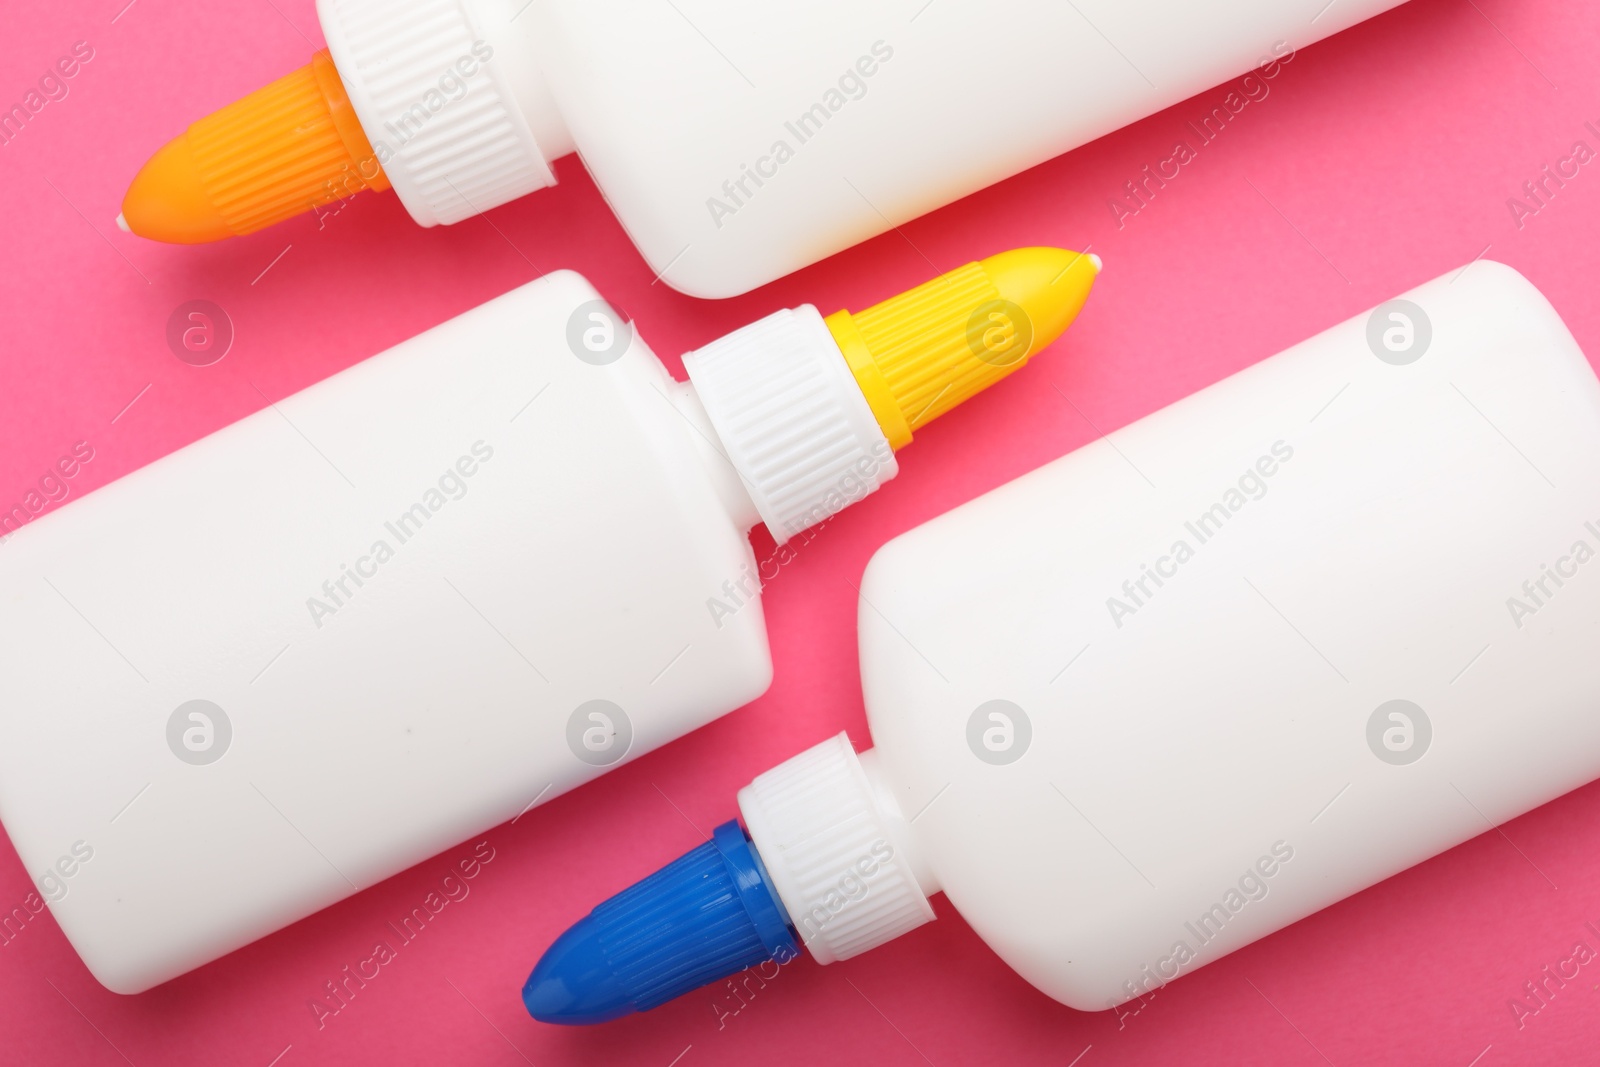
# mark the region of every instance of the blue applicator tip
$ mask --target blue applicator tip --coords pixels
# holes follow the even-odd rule
[[[788,916],[754,847],[735,820],[717,827],[711,840],[603,903],[561,935],[539,961],[523,988],[523,1001],[530,1015],[541,1022],[578,1025],[602,1022],[655,1006],[769,959],[791,960],[799,951]]]

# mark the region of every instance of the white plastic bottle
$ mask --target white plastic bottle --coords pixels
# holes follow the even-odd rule
[[[130,192],[123,216],[134,232],[166,240],[206,240],[249,231],[367,188],[392,189],[422,226],[456,222],[556,182],[552,162],[576,150],[649,264],[669,285],[694,296],[725,297],[745,292],[1251,70],[1192,136],[1214,138],[1252,101],[1264,100],[1280,67],[1301,48],[1395,6],[1401,0],[1344,0],[1328,5],[1241,0],[826,0],[752,6],[739,0],[319,0],[318,11],[331,57],[195,125],[146,169],[164,178]]]
[[[691,924],[625,925],[654,895],[695,892],[670,868],[599,908],[560,939],[532,975],[524,996],[534,1016],[557,1022],[592,1022],[653,1004],[715,976],[805,947],[821,963],[852,957],[934,918],[926,898],[941,891],[987,944],[1041,992],[1082,1011],[1112,1008],[1600,776],[1600,465],[1600,384],[1572,337],[1538,291],[1510,268],[1484,261],[1417,289],[1056,461],[889,543],[868,565],[859,620],[863,684],[873,746],[858,757],[842,734],[760,776],[738,796],[747,836],[730,822],[715,842],[733,874],[754,869],[722,911],[748,913],[748,937],[698,975],[683,967],[632,968],[637,957],[705,963]],[[590,977],[561,988],[578,963]]]
[[[772,567],[755,559],[746,532],[763,521],[780,544],[889,480],[910,430],[1016,369],[1073,318],[1096,272],[1092,259],[1047,248],[991,256],[863,312],[822,318],[813,306],[781,311],[685,356],[692,381],[680,384],[582,278],[564,271],[522,287],[280,402],[12,532],[0,548],[0,646],[6,654],[6,700],[0,704],[0,819],[65,933],[101,983],[134,993],[241,946],[505,820],[754,699],[768,686],[772,669],[758,593]],[[968,319],[999,307],[1018,316],[969,343]]]

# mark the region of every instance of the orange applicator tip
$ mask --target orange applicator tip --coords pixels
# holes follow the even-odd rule
[[[192,124],[188,130],[161,148],[137,174],[124,200],[118,226],[138,236],[173,243],[196,244],[247,234],[366,189],[385,190],[390,186],[359,123],[328,52],[322,51],[305,67]]]

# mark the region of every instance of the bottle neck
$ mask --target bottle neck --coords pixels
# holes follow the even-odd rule
[[[537,20],[533,10],[521,15],[503,0],[412,0],[397,6],[390,0],[318,0],[318,13],[331,55],[350,102],[389,184],[416,222],[425,226],[457,222],[556,182],[550,161],[571,150],[571,139],[528,42]]]
[[[576,151],[575,141],[557,104],[541,65],[537,60],[539,19],[536,12],[537,0],[463,0],[475,25],[497,57],[504,60],[504,75],[522,117],[530,129],[544,159],[550,163]]]
[[[878,749],[872,748],[858,753],[857,757],[868,782],[878,812],[895,850],[900,855],[924,896],[930,897],[942,891],[936,875],[930,866],[926,850],[919,847],[912,820],[905,813]],[[913,810],[913,817],[921,813]]]
[[[924,861],[919,859],[912,828],[880,773],[876,757],[870,752],[858,757],[843,732],[759,776],[737,796],[741,815],[773,888],[805,946],[820,964],[851,958],[935,918],[927,896],[938,888]]]
[[[669,399],[688,425],[693,445],[703,468],[731,520],[738,530],[747,532],[761,522],[762,518],[738,469],[728,456],[694,386],[685,382],[678,382],[669,387]]]
[[[875,491],[899,471],[894,453],[816,307],[806,305],[777,312],[684,356],[684,365],[708,420],[715,431],[718,452],[736,472],[757,513],[779,545]]]

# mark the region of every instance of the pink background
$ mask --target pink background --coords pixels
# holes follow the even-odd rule
[[[1120,229],[1106,202],[1223,96],[1216,90],[742,299],[699,303],[655,283],[578,164],[564,160],[559,187],[450,228],[417,229],[391,196],[360,196],[321,226],[307,217],[242,240],[190,250],[156,245],[117,232],[112,223],[128,179],[153,150],[195,117],[303,63],[321,39],[310,0],[240,0],[202,5],[96,0],[85,4],[12,4],[0,42],[0,101],[8,106],[79,39],[96,51],[69,90],[0,151],[0,317],[5,333],[0,411],[0,505],[18,501],[75,441],[88,440],[96,456],[72,482],[72,499],[263,406],[346,366],[552,268],[577,268],[630,315],[680,376],[676,355],[780,306],[862,307],[941,270],[1020,244],[1092,246],[1108,268],[1077,328],[1029,369],[918,436],[893,486],[842,516],[785,568],[766,595],[778,679],[767,696],[724,720],[486,835],[496,858],[429,930],[320,1029],[307,1001],[424,897],[466,845],[141,997],[119,997],[97,986],[46,914],[0,948],[0,1062],[105,1064],[615,1063],[681,1067],[821,1058],[886,1064],[1345,1063],[1484,1064],[1593,1061],[1600,1038],[1600,963],[1587,968],[1519,1029],[1507,1001],[1600,924],[1600,787],[1592,785],[1173,984],[1131,1017],[1073,1012],[1041,996],[994,957],[940,898],[939,921],[862,958],[825,968],[798,960],[719,1028],[711,991],[600,1029],[568,1030],[531,1022],[516,995],[539,951],[594,903],[702,840],[701,832],[734,815],[734,791],[756,773],[842,728],[866,742],[854,650],[855,582],[875,547],[921,521],[1483,252],[1518,267],[1548,294],[1588,352],[1599,355],[1600,165],[1588,167],[1520,229],[1506,200],[1600,125],[1600,8],[1551,0],[1419,0],[1300,54],[1219,139]],[[188,367],[167,350],[164,325],[178,304],[202,297],[225,307],[238,333],[231,353],[211,368]],[[0,848],[0,912],[22,903],[32,884],[12,850]]]

